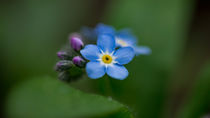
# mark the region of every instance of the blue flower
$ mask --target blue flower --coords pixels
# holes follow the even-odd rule
[[[98,24],[94,30],[94,31],[96,35],[105,34],[110,34],[115,36],[116,44],[117,46],[122,47],[132,47],[134,50],[136,55],[147,55],[151,53],[151,51],[149,47],[145,46],[138,46],[137,43],[137,38],[133,35],[129,29],[125,29],[118,31],[114,31],[116,30],[112,27],[107,25],[102,24]]]
[[[102,34],[98,35],[97,45],[92,45],[92,44],[84,46],[86,47],[80,51],[80,52],[84,58],[90,61],[86,65],[86,70],[87,74],[90,78],[95,79],[99,78],[105,75],[105,73],[106,73],[113,78],[121,80],[125,79],[128,75],[128,71],[127,70],[123,65],[128,63],[132,60],[135,55],[133,48],[129,47],[123,47],[116,50],[115,51],[116,45],[115,40],[113,35],[109,34]]]

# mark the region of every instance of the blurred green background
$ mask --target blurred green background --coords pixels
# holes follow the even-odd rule
[[[1,56],[0,60],[1,64],[0,68],[1,72],[1,88],[0,99],[1,109],[0,116],[4,118],[25,118],[30,116],[36,118],[49,117],[62,118],[71,117],[75,118],[80,117],[113,117],[128,118],[132,117],[141,118],[201,118],[210,112],[210,21],[210,2],[206,0],[123,0],[47,0],[43,1],[39,0],[0,0],[0,48]],[[57,80],[57,74],[53,69],[57,60],[56,53],[67,41],[69,33],[78,31],[83,26],[88,26],[92,27],[101,22],[116,27],[117,29],[126,28],[131,28],[139,39],[139,45],[146,45],[152,48],[152,54],[148,56],[137,56],[127,67],[130,73],[129,77],[123,81],[115,80],[107,77],[97,80],[92,80],[88,78],[72,83],[67,87],[61,87],[67,85]],[[76,97],[71,97],[73,91],[73,95],[77,95],[73,88],[86,92]],[[72,102],[77,106],[83,106],[74,111]],[[86,93],[96,94],[102,96],[90,96]],[[65,95],[59,91],[61,88],[63,92],[68,91]],[[90,99],[100,99],[94,103]],[[114,102],[109,103],[109,99],[114,99]],[[88,109],[94,106],[97,108]],[[116,100],[121,103],[115,103]],[[46,110],[45,113],[40,111]],[[47,100],[51,100],[48,104]],[[55,93],[50,93],[55,90]],[[54,105],[49,103],[55,103]]]

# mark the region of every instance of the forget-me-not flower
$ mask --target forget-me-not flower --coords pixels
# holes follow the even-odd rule
[[[106,33],[98,35],[97,45],[94,45],[90,44],[85,46],[80,52],[84,58],[90,61],[86,65],[86,70],[87,74],[90,78],[95,79],[99,78],[105,75],[105,73],[106,73],[113,78],[121,80],[125,79],[128,75],[128,71],[127,70],[123,65],[128,63],[132,60],[135,55],[133,48],[129,47],[123,47],[116,50],[116,47],[115,38],[113,35]]]
[[[98,24],[94,30],[94,31],[96,35],[105,34],[111,34],[115,36],[116,44],[117,46],[122,47],[132,47],[134,50],[136,55],[140,55],[142,54],[146,55],[151,53],[151,51],[149,47],[145,46],[138,46],[137,43],[137,38],[133,35],[129,29],[124,29],[119,31],[115,31],[115,29],[111,26],[106,25],[102,24]]]

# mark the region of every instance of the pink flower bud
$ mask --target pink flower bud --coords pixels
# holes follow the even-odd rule
[[[85,63],[85,59],[84,61],[80,56],[75,56],[72,60],[73,64],[74,64],[80,67],[83,67]]]
[[[82,50],[81,49],[84,45],[84,44],[80,35],[81,34],[74,33],[72,34],[71,34],[69,39],[70,41],[71,47],[76,51]]]
[[[67,52],[63,51],[59,51],[58,53],[57,51],[57,55],[59,59],[65,60],[70,58],[70,56]]]

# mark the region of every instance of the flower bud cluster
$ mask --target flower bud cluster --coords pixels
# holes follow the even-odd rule
[[[76,79],[82,75],[84,73],[80,73],[83,68],[84,67],[85,67],[86,62],[80,55],[79,51],[83,48],[84,44],[82,40],[82,36],[78,33],[71,33],[69,37],[69,41],[70,45],[68,44],[66,49],[58,52],[57,51],[57,56],[60,60],[56,63],[55,70],[59,72],[59,74],[58,76],[60,80],[66,81],[70,81]],[[73,74],[71,74],[70,70],[75,70],[76,67],[76,71],[80,72],[79,73],[75,75]]]

